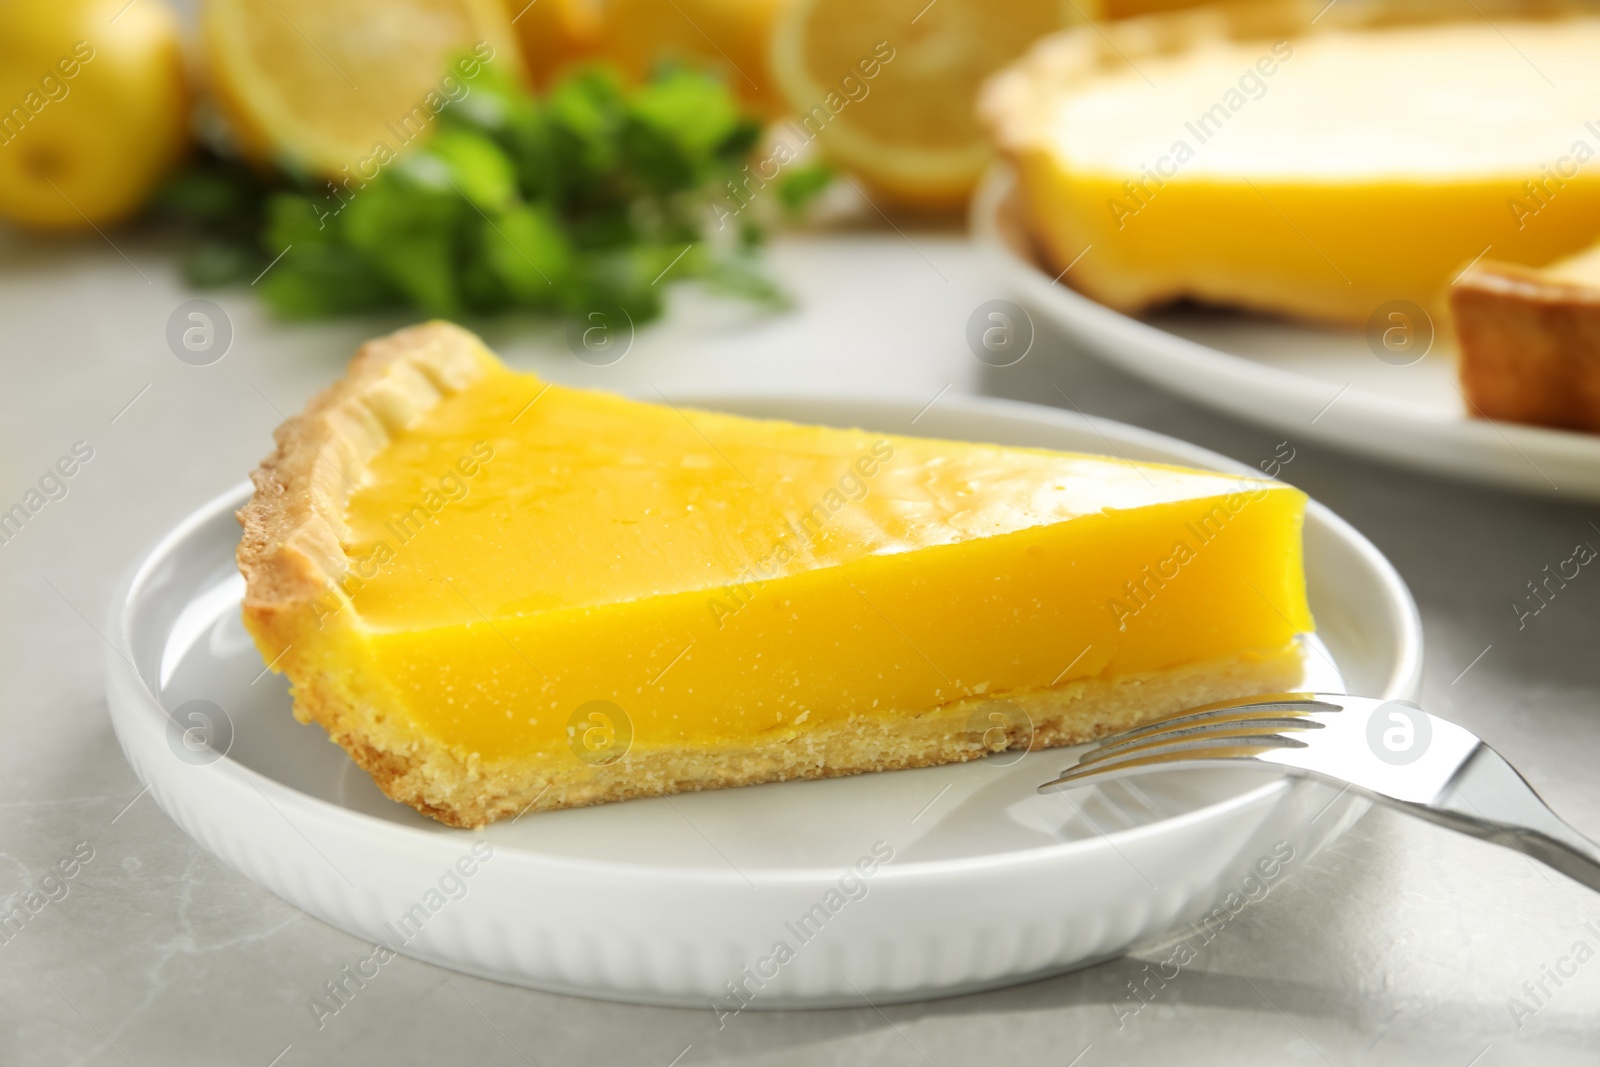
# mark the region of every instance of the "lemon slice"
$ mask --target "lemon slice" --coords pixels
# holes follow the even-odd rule
[[[466,93],[487,64],[520,76],[521,64],[509,18],[500,0],[208,0],[202,12],[202,31],[220,101],[234,121],[244,149],[255,155],[276,155],[308,169],[332,176],[346,167],[368,169],[394,154],[431,131],[440,110]]]
[[[779,19],[772,39],[771,62],[776,81],[795,115],[794,133],[806,139],[819,138],[831,157],[895,200],[930,206],[955,205],[966,199],[991,154],[974,106],[980,84],[1039,38],[1066,25],[1072,7],[1058,0],[807,0],[794,0]]]

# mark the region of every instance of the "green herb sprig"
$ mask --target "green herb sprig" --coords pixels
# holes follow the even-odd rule
[[[520,309],[577,317],[599,308],[623,308],[637,324],[660,314],[666,285],[692,277],[719,291],[770,305],[784,304],[783,294],[759,267],[757,252],[766,232],[756,213],[742,214],[736,227],[717,224],[712,204],[741,176],[762,129],[720,80],[688,68],[667,68],[642,85],[630,87],[606,67],[574,72],[540,98],[486,71],[467,96],[438,113],[438,126],[423,145],[384,165],[371,179],[323,182],[285,172],[270,174],[212,156],[198,162],[168,186],[161,206],[198,230],[184,267],[191,284],[214,285],[252,279],[268,304],[285,318],[315,318],[404,306],[450,319]],[[796,165],[776,182],[773,210],[797,211],[827,183],[828,172],[818,165]]]

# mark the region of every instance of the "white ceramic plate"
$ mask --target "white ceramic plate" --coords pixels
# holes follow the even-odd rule
[[[1149,382],[1236,417],[1384,461],[1485,484],[1591,500],[1600,499],[1600,436],[1471,418],[1457,383],[1454,350],[1442,335],[1418,361],[1401,366],[1376,357],[1363,331],[1318,326],[1228,310],[1187,307],[1133,319],[1059,283],[1040,265],[1021,222],[1012,170],[1003,165],[992,168],[974,199],[971,219],[974,235],[992,253],[1022,302],[1058,325],[1090,353]]]
[[[1004,754],[970,764],[812,782],[793,782],[540,814],[473,832],[447,829],[387,800],[318,728],[295,723],[284,683],[264,667],[237,618],[242,584],[233,563],[242,485],[187,518],[134,568],[112,602],[107,681],[112,720],[130,762],[161,805],[187,832],[262,886],[345,931],[445,966],[536,988],[633,1001],[732,1009],[884,1003],[1005,985],[1105,959],[1199,919],[1228,897],[1259,895],[1261,861],[1286,878],[1366,808],[1349,794],[1248,769],[1178,774],[1042,797],[1034,789],[1075,760],[1070,750]],[[1372,545],[1324,508],[1313,505],[1305,528],[1310,596],[1321,629],[1307,668],[1312,686],[1414,698],[1420,675],[1421,634],[1416,610],[1401,580]],[[948,397],[916,423],[926,435],[1090,451],[1113,447],[1130,457],[1246,471],[1220,456],[1146,431],[1031,405]],[[923,402],[716,397],[684,402],[762,416],[902,431]],[[875,850],[893,857],[863,878],[849,869]]]

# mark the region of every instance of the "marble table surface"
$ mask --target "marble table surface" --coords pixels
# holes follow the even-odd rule
[[[264,453],[273,426],[333,377],[361,339],[405,322],[403,316],[303,326],[268,319],[246,287],[206,295],[225,309],[234,334],[227,357],[207,367],[180,362],[167,343],[168,317],[188,298],[165,247],[125,237],[113,248],[95,237],[70,245],[0,244],[0,506],[10,507],[77,446],[93,452],[16,537],[0,546],[0,678],[0,911],[29,907],[27,922],[0,935],[0,1063],[181,1065],[410,1064],[669,1065],[1246,1064],[1595,1064],[1600,1051],[1600,899],[1518,855],[1376,810],[1234,922],[1137,1014],[1126,1011],[1127,984],[1146,964],[1138,955],[1010,990],[894,1007],[748,1014],[721,1031],[712,1012],[640,1007],[532,992],[401,959],[322,1031],[306,1002],[319,983],[364,947],[249,882],[185,836],[147,796],[124,760],[106,717],[98,631],[114,583],[138,552],[190,510],[240,479]],[[472,324],[515,362],[561,381],[645,394],[733,388],[934,397],[947,390],[1061,405],[1064,391],[1081,410],[1170,433],[1254,464],[1286,436],[1232,423],[1109,371],[1045,331],[1017,366],[989,368],[969,352],[964,331],[973,308],[1004,293],[989,266],[958,233],[881,231],[787,237],[773,248],[773,266],[798,299],[794,311],[768,317],[676,292],[672,319],[641,331],[621,362],[601,368],[574,360],[559,328],[528,319]],[[1532,579],[1595,534],[1600,508],[1452,484],[1351,458],[1293,437],[1292,480],[1353,523],[1393,560],[1419,601],[1428,640],[1424,704],[1491,739],[1576,826],[1600,837],[1600,576],[1582,573],[1539,616],[1520,621],[1512,605]]]

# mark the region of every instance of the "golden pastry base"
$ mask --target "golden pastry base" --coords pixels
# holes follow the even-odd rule
[[[1298,643],[1272,654],[1237,656],[1150,673],[1076,680],[1054,687],[1007,695],[976,695],[930,709],[855,715],[811,729],[777,728],[748,746],[633,748],[611,764],[590,764],[569,749],[501,762],[476,754],[464,761],[438,746],[388,747],[398,737],[328,685],[296,687],[296,715],[319,723],[368,772],[387,795],[451,826],[478,827],[507,816],[630,799],[797,779],[822,778],[967,761],[1008,749],[1040,749],[1085,743],[1183,709],[1230,698],[1291,690],[1302,682],[1301,652]]]

